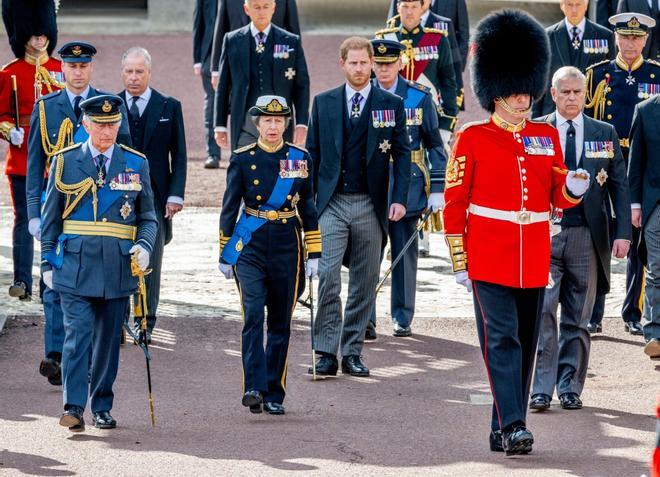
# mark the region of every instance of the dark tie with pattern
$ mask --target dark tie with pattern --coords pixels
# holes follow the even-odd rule
[[[257,43],[256,52],[260,54],[264,52],[265,48],[264,44],[265,44],[266,35],[262,32],[258,32],[257,37]]]
[[[74,99],[73,105],[74,113],[76,117],[77,120],[81,119],[80,118],[81,111],[80,104],[82,100],[82,96],[76,96]]]
[[[580,41],[579,30],[576,26],[572,26],[572,45],[574,50],[578,50],[580,45]]]
[[[103,154],[99,154],[95,159],[95,163],[98,177],[96,182],[99,187],[102,187],[104,183],[106,174],[105,165],[107,158]]]
[[[572,120],[567,120],[568,128],[566,133],[565,150],[565,165],[569,170],[573,170],[577,169],[576,154],[576,131]]]
[[[132,103],[130,107],[129,112],[131,116],[134,121],[138,121],[140,117],[139,109],[137,105],[137,102],[140,97],[138,96],[132,96],[131,99]]]
[[[352,98],[350,117],[351,123],[353,126],[356,125],[359,120],[360,116],[360,105],[362,98],[362,94],[356,91]]]

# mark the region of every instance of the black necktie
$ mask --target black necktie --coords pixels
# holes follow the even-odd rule
[[[353,95],[352,99],[350,116],[351,122],[354,126],[359,121],[360,115],[360,105],[362,97],[361,93],[357,92]]]
[[[132,103],[130,107],[129,112],[131,116],[134,121],[138,121],[140,117],[139,110],[137,106],[137,100],[141,97],[137,96],[132,96],[131,99]]]
[[[257,39],[257,43],[256,52],[260,54],[264,52],[265,48],[265,41],[266,37],[265,33],[261,32],[257,32],[259,33],[256,35]]]
[[[73,107],[75,116],[77,120],[80,119],[81,110],[80,105],[82,98],[81,96],[76,96],[74,99]]]
[[[580,39],[579,34],[579,30],[576,26],[572,26],[572,44],[574,49],[579,49]]]
[[[575,142],[576,131],[574,126],[572,120],[567,120],[568,128],[566,133],[565,150],[565,163],[566,167],[570,170],[577,170],[576,153],[576,140]]]

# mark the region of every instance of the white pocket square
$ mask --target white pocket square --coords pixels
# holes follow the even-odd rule
[[[166,122],[171,120],[168,118],[161,118],[160,117],[159,122]]]

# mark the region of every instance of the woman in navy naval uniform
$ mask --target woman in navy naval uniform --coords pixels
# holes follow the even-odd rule
[[[321,240],[316,207],[314,202],[312,161],[306,150],[283,141],[283,135],[288,126],[291,111],[284,98],[277,96],[261,96],[249,111],[259,133],[258,142],[235,150],[230,160],[220,220],[220,270],[227,279],[236,278],[240,292],[244,322],[241,347],[242,351],[244,386],[242,404],[255,413],[262,413],[262,406],[269,414],[283,414],[291,317],[297,300],[304,290],[305,281],[302,272],[309,277],[316,276],[321,249]],[[267,346],[263,348],[264,308],[267,308]],[[243,201],[245,210],[239,211]]]

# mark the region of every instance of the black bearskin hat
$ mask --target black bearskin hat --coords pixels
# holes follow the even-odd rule
[[[2,15],[12,51],[17,58],[22,58],[25,54],[25,45],[32,36],[45,35],[49,41],[47,52],[51,55],[57,43],[56,5],[54,0],[2,0]]]
[[[472,88],[481,106],[490,112],[494,112],[494,100],[498,97],[505,97],[515,94],[530,94],[533,99],[539,99],[543,94],[548,83],[550,56],[549,42],[545,30],[532,16],[520,10],[506,9],[491,13],[479,22],[472,40],[472,53],[471,72]]]

